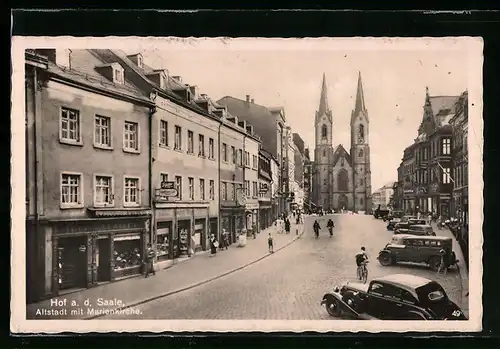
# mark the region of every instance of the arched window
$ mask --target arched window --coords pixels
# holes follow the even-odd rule
[[[322,136],[323,139],[327,139],[327,126],[325,125],[322,126],[322,132],[321,130]]]
[[[358,128],[358,138],[360,143],[364,142],[364,125],[362,124],[360,124]]]
[[[346,170],[345,169],[341,169],[338,174],[337,178],[338,188],[339,191],[348,191],[348,174]]]
[[[364,154],[362,149],[360,149],[358,155],[358,157],[363,157]]]

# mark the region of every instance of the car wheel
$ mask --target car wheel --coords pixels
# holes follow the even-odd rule
[[[440,257],[436,256],[434,256],[430,258],[428,263],[431,269],[436,272],[439,270],[440,262]]]
[[[383,266],[388,266],[392,264],[393,264],[393,260],[392,256],[388,253],[387,252],[381,254],[378,259],[380,264]]]
[[[325,305],[326,307],[326,309],[329,315],[333,317],[339,317],[341,314],[340,304],[339,304],[338,300],[332,297],[328,299]]]

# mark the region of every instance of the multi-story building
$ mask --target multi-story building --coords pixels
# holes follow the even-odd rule
[[[293,133],[292,137],[295,150],[294,151],[294,180],[297,184],[298,188],[297,193],[295,193],[295,200],[298,209],[303,210],[303,206],[305,201],[304,178],[305,149],[304,142],[298,133]]]
[[[258,187],[259,177],[258,172],[260,140],[255,137],[250,137],[246,136],[244,140],[244,163],[245,173],[244,173],[246,193],[246,203],[245,207],[246,213],[246,223],[245,227],[248,232],[253,231],[257,232],[259,229],[259,185]],[[248,126],[246,121],[240,121],[240,125],[245,129],[249,128],[248,133],[253,136],[254,133],[253,126]]]
[[[248,94],[245,101],[234,97],[228,96],[222,98],[216,103],[227,107],[228,112],[238,116],[239,120],[244,120],[254,125],[255,132],[260,138],[262,143],[262,147],[273,155],[279,162],[281,171],[279,181],[280,187],[280,191],[275,194],[279,196],[277,209],[279,214],[285,211],[287,201],[288,193],[287,189],[288,181],[285,177],[287,176],[287,163],[285,155],[287,148],[285,144],[287,138],[286,121],[284,110],[282,107],[270,108],[256,104],[254,100]]]
[[[394,182],[390,182],[380,188],[374,192],[372,194],[372,206],[373,204],[372,210],[378,209],[379,205],[381,209],[388,209],[390,205],[390,203],[394,193]]]
[[[274,221],[281,213],[279,207],[280,202],[282,198],[280,185],[281,173],[280,162],[273,156],[269,153],[271,156],[270,164],[272,181],[271,182],[271,192],[272,214],[272,220]]]
[[[435,215],[447,217],[450,215],[450,206],[453,188],[452,184],[453,180],[451,173],[452,163],[451,153],[452,145],[452,128],[449,122],[455,111],[458,96],[430,96],[427,88],[422,121],[418,130],[418,135],[413,144],[405,149],[400,172],[398,169],[398,181],[403,187],[403,209],[414,214],[418,212],[431,212]]]
[[[26,76],[27,190],[27,268],[28,302],[55,296],[70,289],[85,288],[141,272],[145,246],[151,240],[150,231],[151,204],[149,143],[150,121],[155,105],[126,79],[123,66],[118,62],[109,62],[86,50],[65,50],[45,49],[26,51]]]
[[[259,219],[260,229],[262,230],[272,225],[273,221],[272,202],[272,188],[273,178],[271,169],[271,165],[273,158],[271,154],[265,150],[261,148],[259,152],[259,164],[258,169],[259,177],[259,181],[258,185],[259,189]]]
[[[304,210],[309,210],[313,208],[312,196],[313,190],[312,192],[313,169],[313,163],[310,158],[309,150],[307,147],[304,151]]]

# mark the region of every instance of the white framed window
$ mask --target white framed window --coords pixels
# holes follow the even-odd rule
[[[199,181],[200,198],[200,200],[204,200],[203,201],[206,199],[205,194],[205,180],[200,178]]]
[[[94,122],[94,147],[104,148],[108,149],[112,147],[111,126],[111,119],[108,117],[100,115],[95,115]]]
[[[168,146],[169,145],[168,130],[168,123],[167,121],[161,120],[160,123],[160,145],[164,146]]]
[[[210,180],[209,183],[209,200],[214,200],[215,198],[215,187],[214,180]]]
[[[124,207],[131,207],[140,206],[140,178],[131,176],[124,176]]]
[[[245,157],[244,161],[246,162],[244,162],[246,167],[249,167],[250,163],[250,156],[249,152],[246,151],[245,153]]]
[[[60,191],[61,195],[60,200],[60,206],[62,209],[73,208],[79,208],[83,207],[83,174],[75,172],[61,172],[60,183]]]
[[[82,145],[81,132],[81,126],[80,113],[78,110],[62,107],[60,113],[60,131],[59,133],[60,141],[69,144]]]
[[[198,156],[203,157],[205,157],[205,148],[204,135],[200,134],[199,135],[199,147]]]
[[[450,155],[451,153],[451,139],[449,138],[443,138],[442,141],[442,155]]]
[[[451,172],[450,168],[446,167],[442,169],[442,182],[443,184],[447,184],[451,183]]]
[[[182,183],[182,177],[180,176],[175,176],[175,186],[177,190],[177,198],[180,200],[182,200],[182,188],[183,190]]]
[[[187,153],[189,154],[193,154],[194,152],[194,133],[192,131],[188,130],[188,144]]]
[[[139,55],[141,54],[137,55],[137,65],[141,68],[143,68],[143,60],[141,55]]]
[[[189,200],[194,200],[195,196],[194,182],[194,178],[192,177],[188,177],[188,181],[189,195]]]
[[[174,146],[174,150],[178,150],[178,151],[182,150],[182,129],[181,127],[176,125],[175,128],[175,133]]]
[[[127,152],[132,152],[136,153],[139,152],[139,125],[135,122],[125,121],[124,125],[123,144],[123,150]]]
[[[227,162],[228,160],[227,148],[227,144],[225,143],[223,143],[222,146],[222,158],[223,162]]]
[[[214,140],[213,138],[209,138],[209,159],[213,159],[215,158],[214,147]],[[226,155],[227,157],[227,154]]]
[[[95,174],[94,177],[94,206],[98,207],[109,206],[114,206],[114,181],[112,175],[107,175]]]
[[[124,71],[122,68],[114,67],[113,70],[113,82],[119,84],[123,84],[124,82]]]

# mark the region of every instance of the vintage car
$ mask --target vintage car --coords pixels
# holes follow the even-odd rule
[[[394,233],[397,234],[403,234],[407,232],[410,226],[421,224],[419,225],[423,225],[427,224],[425,219],[421,219],[411,218],[404,222],[402,221],[398,223],[394,226]]]
[[[320,304],[325,306],[329,315],[335,317],[346,317],[364,320],[468,320],[461,309],[449,299],[444,289],[436,282],[422,277],[406,274],[394,274],[372,280],[369,284],[354,283],[346,283],[339,287],[335,287],[333,291],[325,294]]]
[[[436,234],[433,229],[431,225],[425,224],[418,224],[414,225],[410,225],[407,231],[406,230],[406,234],[410,235],[429,236],[436,236]]]
[[[403,216],[399,218],[397,217],[394,218],[390,220],[387,226],[387,230],[394,230],[396,224],[403,222],[403,223],[408,221],[410,219],[416,219],[416,217],[406,215],[408,216]]]
[[[384,221],[388,221],[395,220],[395,222],[399,222],[400,218],[404,216],[404,213],[405,212],[396,210],[391,212],[390,211],[389,215],[388,215],[384,217],[383,218]]]
[[[424,263],[430,266],[432,270],[437,271],[441,262],[440,250],[445,250],[444,258],[447,268],[457,264],[456,255],[452,249],[452,239],[447,237],[437,236],[422,236],[403,234],[393,236],[391,242],[386,245],[379,253],[378,257],[379,263],[383,266],[389,266],[401,262]]]

